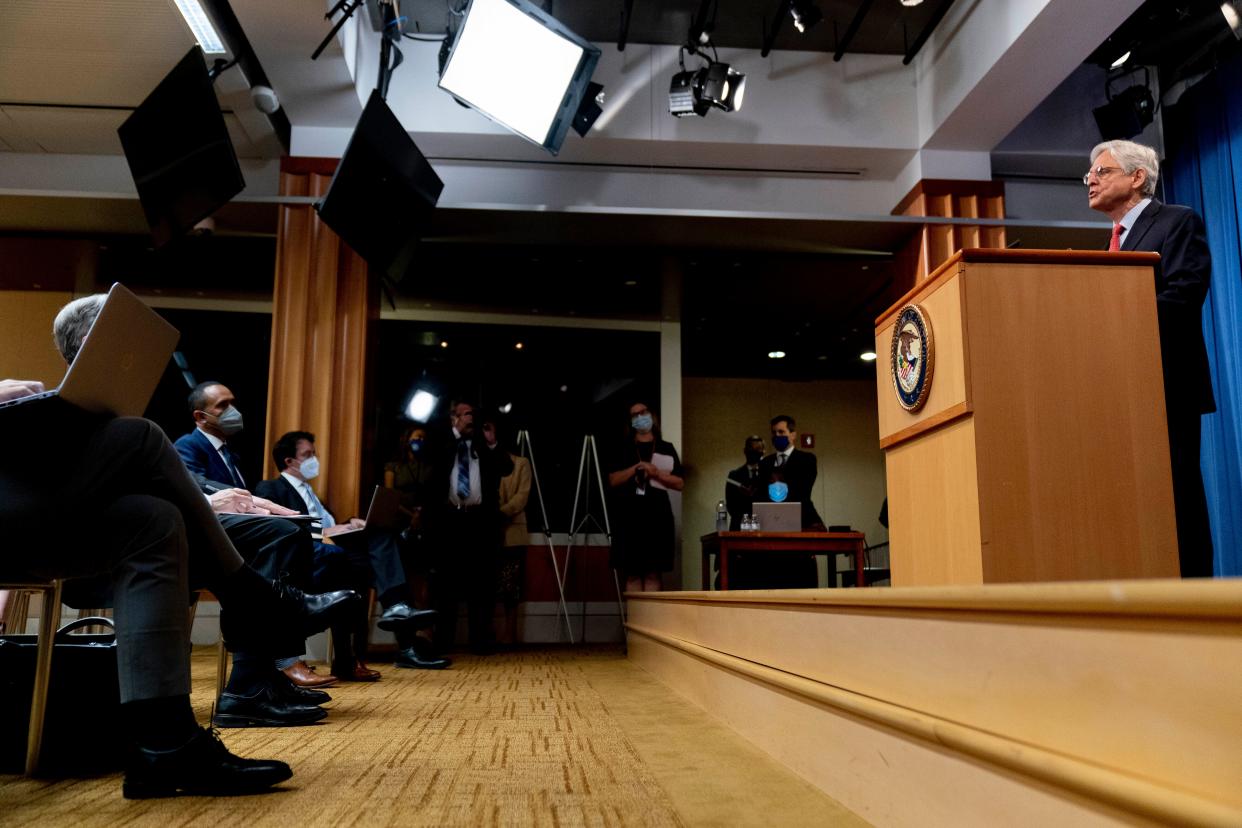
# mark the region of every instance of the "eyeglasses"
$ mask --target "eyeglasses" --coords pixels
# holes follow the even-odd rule
[[[1097,166],[1092,169],[1082,176],[1082,181],[1084,185],[1088,185],[1090,177],[1094,175],[1098,181],[1111,173],[1121,171],[1121,168],[1113,167]]]

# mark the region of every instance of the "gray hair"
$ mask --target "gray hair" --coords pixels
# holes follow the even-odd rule
[[[1096,145],[1091,151],[1090,160],[1093,165],[1098,156],[1105,151],[1109,152],[1121,167],[1123,173],[1129,175],[1137,169],[1143,169],[1146,173],[1146,177],[1139,194],[1148,198],[1154,195],[1159,174],[1159,160],[1156,151],[1151,147],[1126,140],[1110,140]]]
[[[55,317],[53,328],[53,337],[57,348],[67,363],[72,364],[80,349],[83,341],[94,323],[107,298],[105,294],[96,294],[77,299],[64,306]]]

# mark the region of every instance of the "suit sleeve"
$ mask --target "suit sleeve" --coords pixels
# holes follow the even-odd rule
[[[194,475],[201,477],[205,477],[207,470],[202,454],[193,443],[190,434],[177,439],[174,445],[177,452],[181,457],[187,469]]]
[[[1186,210],[1180,214],[1167,233],[1160,249],[1163,284],[1157,296],[1158,302],[1170,311],[1175,308],[1198,313],[1201,308],[1210,286],[1211,258],[1202,219],[1193,210]]]

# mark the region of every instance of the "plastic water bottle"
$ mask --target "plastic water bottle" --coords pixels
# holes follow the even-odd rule
[[[752,516],[751,525],[751,531],[757,532],[761,531],[761,523],[759,518],[757,514]]]
[[[752,531],[752,516],[748,513],[743,515],[740,525],[741,531]]]
[[[721,499],[718,503],[716,514],[716,532],[722,532],[727,531],[729,527],[729,517],[725,501]]]

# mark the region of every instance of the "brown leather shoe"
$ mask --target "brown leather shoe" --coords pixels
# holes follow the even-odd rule
[[[300,660],[282,671],[287,678],[295,685],[302,687],[317,689],[331,686],[337,683],[338,679],[332,675],[321,676],[316,673],[313,667]]]
[[[332,671],[335,677],[345,681],[370,682],[380,680],[381,672],[369,669],[365,663],[357,659],[352,665],[334,665]]]

